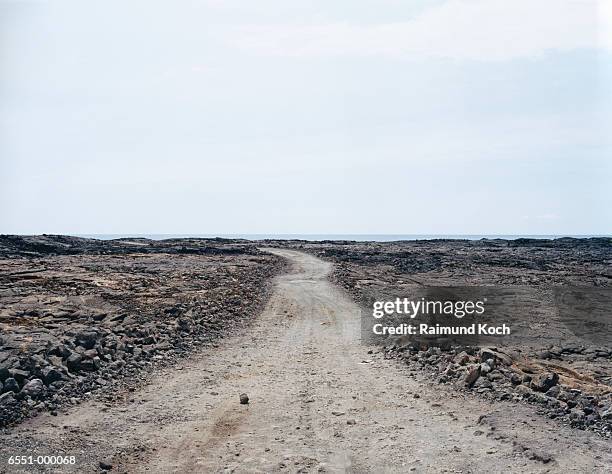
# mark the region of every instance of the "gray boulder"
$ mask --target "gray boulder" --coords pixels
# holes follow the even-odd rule
[[[44,382],[40,379],[32,379],[25,384],[21,391],[21,393],[30,397],[34,399],[38,398],[42,393],[44,389]]]
[[[72,353],[68,358],[66,362],[66,364],[69,370],[74,371],[79,371],[81,367],[82,357],[80,354],[76,353]]]
[[[464,384],[468,387],[472,387],[476,381],[480,376],[480,372],[481,368],[480,365],[476,365],[469,368],[463,379]]]
[[[454,361],[456,364],[463,365],[467,363],[470,359],[469,355],[464,351],[461,352],[455,356]]]
[[[18,393],[20,389],[19,386],[18,382],[14,378],[10,377],[4,381],[4,386],[3,391],[6,392],[11,392]]]
[[[4,382],[6,379],[10,377],[10,373],[8,368],[6,367],[0,367],[0,382]]]
[[[60,371],[53,367],[45,367],[41,372],[44,381],[46,385],[50,385],[52,383],[63,379],[63,375]]]
[[[558,374],[552,372],[536,375],[531,381],[531,388],[536,391],[542,392],[546,392],[558,383],[559,378]]]
[[[30,375],[30,372],[26,370],[17,369],[15,368],[11,368],[13,369],[9,369],[12,379],[13,377],[18,382],[24,384],[27,379]]]
[[[98,338],[98,334],[94,331],[81,331],[76,335],[75,340],[75,344],[79,345],[87,349],[93,349],[95,345]]]
[[[13,392],[7,392],[1,395],[0,396],[0,406],[5,405],[10,405],[14,403],[15,402],[15,398],[14,397]]]

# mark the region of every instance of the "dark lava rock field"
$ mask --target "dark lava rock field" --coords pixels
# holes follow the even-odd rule
[[[0,236],[0,427],[13,424],[28,416],[43,410],[54,412],[61,406],[80,403],[83,399],[96,396],[110,401],[125,396],[147,377],[152,368],[168,363],[214,341],[217,337],[245,324],[258,313],[267,298],[270,280],[284,265],[280,258],[261,252],[250,242],[219,239],[181,239],[158,241],[143,239],[98,240],[63,236]]]
[[[312,253],[335,263],[332,279],[346,290],[363,307],[364,317],[372,316],[372,301],[409,297],[424,287],[454,287],[503,288],[517,293],[517,302],[506,316],[513,329],[513,335],[481,340],[479,344],[442,344],[404,337],[387,339],[383,347],[387,357],[399,358],[420,374],[424,371],[433,379],[493,400],[500,399],[533,404],[545,415],[580,429],[592,429],[607,437],[612,437],[612,238],[562,239],[553,240],[535,239],[432,240],[384,242],[325,241],[321,242],[289,241],[283,245]],[[577,293],[582,299],[568,309],[559,303],[559,296]],[[592,301],[596,296],[601,304],[595,310]]]

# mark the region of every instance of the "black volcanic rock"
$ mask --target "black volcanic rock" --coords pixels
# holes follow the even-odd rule
[[[241,240],[215,239],[172,239],[161,241],[142,239],[99,240],[55,235],[29,236],[0,235],[0,376],[1,390],[15,395],[4,397],[0,407],[0,426],[16,422],[37,410],[27,403],[28,398],[36,398],[54,410],[65,403],[74,403],[91,393],[104,397],[116,397],[117,387],[134,386],[142,382],[156,366],[170,363],[235,328],[248,323],[266,301],[270,279],[284,266],[282,259],[261,251],[252,243]]]

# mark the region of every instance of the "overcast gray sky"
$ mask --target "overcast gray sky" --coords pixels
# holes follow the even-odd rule
[[[349,0],[83,1],[0,1],[0,233],[282,233],[611,234],[612,221],[612,2],[589,0]]]

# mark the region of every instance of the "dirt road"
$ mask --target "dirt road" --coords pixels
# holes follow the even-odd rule
[[[274,294],[264,312],[247,330],[223,340],[218,347],[205,349],[179,367],[165,370],[120,405],[107,406],[92,401],[54,416],[42,415],[19,426],[0,441],[0,473],[17,471],[6,464],[8,455],[64,454],[76,456],[75,472],[99,471],[99,461],[107,461],[118,472],[478,472],[609,472],[612,467],[609,442],[589,433],[572,430],[536,414],[532,408],[509,403],[492,403],[453,391],[451,387],[432,384],[393,361],[389,361],[360,343],[360,313],[356,305],[326,279],[331,264],[298,252],[273,249],[275,253],[293,261],[293,271],[278,278]],[[238,394],[247,392],[251,403],[241,406]]]

